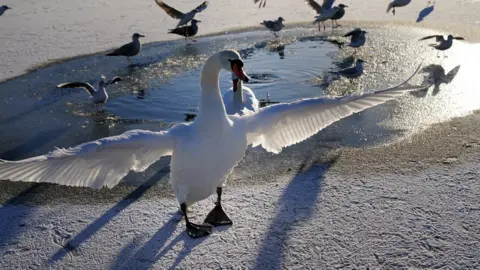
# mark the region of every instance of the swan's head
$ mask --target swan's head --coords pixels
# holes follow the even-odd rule
[[[145,36],[138,33],[134,33],[132,36],[133,41],[134,40],[137,40],[142,37],[146,37]]]
[[[218,53],[217,57],[222,68],[227,71],[233,73],[236,77],[244,82],[248,82],[249,78],[246,74],[243,69],[243,62],[239,53],[233,50],[225,50]]]

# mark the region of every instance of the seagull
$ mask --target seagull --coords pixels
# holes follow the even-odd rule
[[[318,15],[320,15],[327,10],[331,10],[335,0],[323,0],[323,4],[321,6],[314,0],[306,0],[306,3],[317,12]],[[349,6],[347,6],[343,4],[339,4],[337,8],[337,12],[335,12],[330,19],[332,20],[332,28],[334,28],[340,26],[337,21],[338,20],[342,18],[345,14],[345,10],[344,8]],[[334,26],[334,25],[334,20],[336,24],[336,26]]]
[[[394,0],[390,3],[389,4],[386,12],[389,13],[389,12],[393,7],[393,11],[392,12],[394,16],[395,14],[395,8],[398,7],[402,7],[407,5],[412,1],[410,0]]]
[[[347,46],[355,48],[355,53],[357,52],[357,48],[358,48],[364,45],[366,41],[366,37],[365,34],[368,33],[360,28],[355,28],[355,29],[349,32],[342,37],[346,37],[351,36],[351,40],[349,44],[347,44]]]
[[[0,16],[3,15],[6,10],[11,9],[11,8],[5,5],[4,5],[0,7]]]
[[[320,26],[320,22],[323,26],[324,31],[326,28],[324,22],[327,20],[332,19],[335,14],[341,9],[337,6],[330,9],[322,9],[322,11],[320,15],[315,16],[315,19],[312,24],[318,24],[319,26],[319,30],[321,29]],[[333,20],[332,22],[332,28],[333,26]]]
[[[177,34],[185,37],[186,44],[188,45],[188,39],[193,40],[191,41],[195,42],[197,41],[191,38],[192,37],[196,35],[198,31],[198,27],[197,23],[202,22],[192,18],[191,25],[187,25],[175,28],[170,30],[169,33]]]
[[[136,33],[135,32],[132,36],[132,42],[129,43],[124,45],[110,53],[106,54],[108,56],[126,56],[128,61],[130,65],[132,64],[131,57],[135,56],[136,55],[140,52],[142,46],[140,40],[141,37],[145,37],[146,36]]]
[[[302,142],[333,123],[351,115],[396,98],[420,87],[404,86],[419,70],[420,65],[411,77],[398,86],[361,95],[331,98],[320,97],[298,100],[293,102],[276,104],[259,109],[255,112],[248,111],[243,115],[227,115],[219,89],[219,77],[221,71],[234,72],[239,79],[245,82],[250,81],[243,69],[243,60],[236,50],[223,50],[209,57],[203,66],[200,76],[201,95],[198,115],[193,122],[177,124],[167,130],[156,132],[145,130],[131,130],[119,135],[84,143],[68,149],[57,149],[47,154],[16,161],[0,160],[0,179],[14,181],[54,183],[69,186],[81,186],[99,189],[105,186],[111,188],[117,185],[132,170],[139,172],[144,171],[163,156],[171,156],[170,177],[172,188],[185,220],[187,234],[193,238],[203,237],[212,233],[213,226],[232,225],[232,221],[223,210],[221,200],[224,186],[228,176],[233,169],[244,157],[249,145],[263,147],[266,151],[278,154],[286,147]],[[217,198],[215,206],[206,217],[203,224],[194,224],[188,217],[188,207],[199,201],[206,199],[216,192]]]
[[[272,32],[275,36],[275,37],[279,37],[278,36],[275,32],[277,32],[281,30],[284,26],[283,22],[286,21],[281,17],[279,17],[278,20],[270,20],[266,21],[265,19],[262,23],[259,24],[263,25]]]
[[[254,0],[254,4],[257,4],[255,3],[259,2],[259,8],[264,7],[265,7],[266,4],[266,0]]]
[[[437,58],[439,58],[439,52],[442,51],[443,53],[444,58],[448,58],[449,57],[445,55],[445,50],[447,50],[452,47],[454,39],[459,40],[464,40],[464,38],[462,37],[455,37],[452,35],[448,35],[447,39],[445,40],[443,35],[432,35],[420,39],[419,41],[427,40],[428,39],[435,38],[437,43],[438,44],[429,44],[429,46],[435,48],[437,51]]]
[[[208,1],[205,1],[194,9],[190,11],[187,13],[183,13],[172,7],[168,5],[164,2],[160,0],[155,0],[158,6],[162,8],[165,12],[173,18],[175,19],[179,19],[179,21],[176,27],[177,28],[181,26],[185,25],[189,22],[195,17],[196,13],[200,12],[206,9],[208,5]]]
[[[96,88],[90,84],[86,82],[70,82],[64,83],[57,85],[57,88],[84,88],[89,94],[92,98],[93,103],[97,106],[97,112],[104,112],[103,105],[107,102],[108,96],[106,89],[107,86],[115,83],[122,80],[122,78],[117,76],[112,78],[111,80],[107,81],[105,76],[101,75],[101,76]]]
[[[353,83],[353,79],[356,78],[360,77],[363,73],[363,63],[365,63],[365,61],[361,59],[357,59],[354,67],[352,67],[344,69],[334,72],[328,72],[330,73],[342,76],[350,79],[350,83]]]

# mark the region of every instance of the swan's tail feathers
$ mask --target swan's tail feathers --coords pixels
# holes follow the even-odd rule
[[[386,13],[389,13],[391,9],[392,9],[394,5],[393,6],[393,2],[389,3],[389,4],[387,8]]]

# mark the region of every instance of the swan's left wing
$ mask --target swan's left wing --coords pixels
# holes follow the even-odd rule
[[[405,84],[417,73],[421,66],[420,66],[410,78],[398,86],[368,94],[330,99],[320,98],[305,99],[296,102],[273,105],[261,109],[256,113],[252,113],[242,117],[245,122],[245,126],[247,133],[248,143],[254,146],[260,145],[269,152],[277,153],[281,152],[282,148],[298,143],[310,137],[319,131],[333,123],[352,114],[383,103],[387,101],[395,98],[409,91],[416,90],[424,88],[424,86],[413,86],[401,87]]]
[[[57,149],[48,154],[18,161],[8,161],[0,160],[0,179],[5,180],[29,182],[39,182],[56,183],[62,185],[88,187],[99,189],[105,186],[112,188],[131,170],[142,171],[163,156],[171,155],[175,142],[174,137],[167,131],[154,132],[142,130],[131,130],[120,135],[104,138],[94,141],[85,143],[69,149]]]

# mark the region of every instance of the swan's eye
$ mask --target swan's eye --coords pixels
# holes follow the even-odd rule
[[[238,59],[232,60],[229,59],[229,60],[231,64],[231,69],[234,70],[235,65],[236,67],[241,69],[241,67],[242,69],[244,65],[242,61]]]

